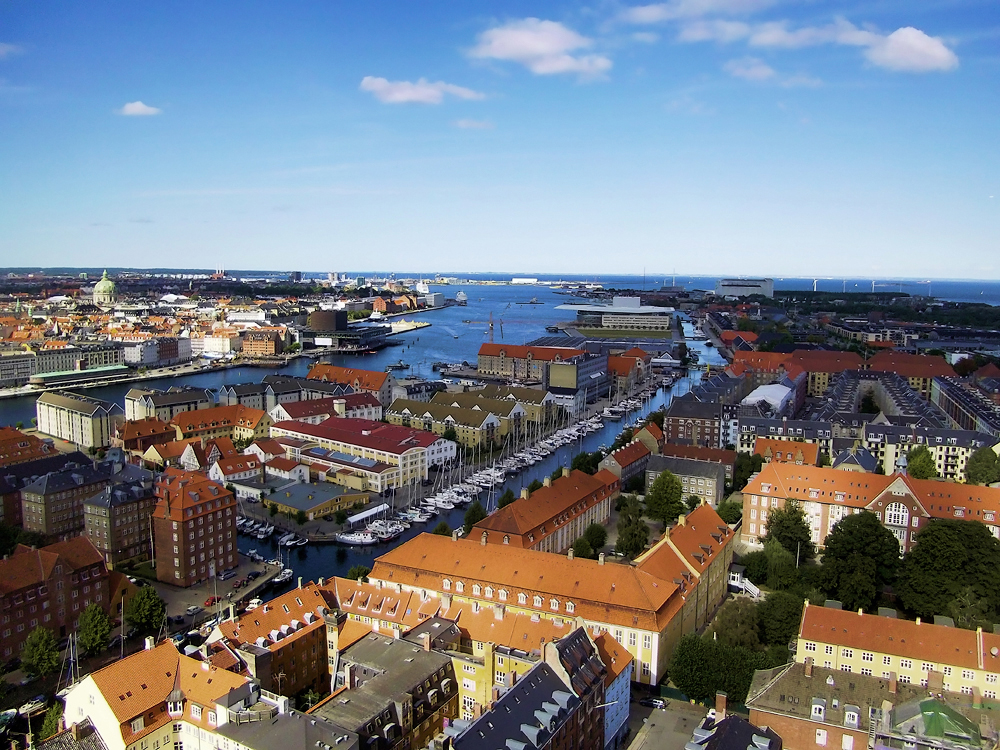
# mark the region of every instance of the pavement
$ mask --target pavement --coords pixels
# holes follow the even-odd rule
[[[702,706],[676,700],[668,699],[666,708],[659,709],[642,706],[636,701],[631,702],[629,722],[631,741],[627,750],[656,750],[682,748],[691,741],[693,731],[707,714],[708,709]]]

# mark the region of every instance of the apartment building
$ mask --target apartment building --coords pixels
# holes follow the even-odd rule
[[[154,492],[157,499],[152,518],[157,578],[162,582],[184,587],[209,579],[212,574],[233,568],[239,563],[236,547],[236,503],[232,493],[203,475],[176,469],[168,469],[156,480]]]
[[[271,418],[261,409],[238,405],[236,406],[221,406],[179,413],[172,418],[171,422],[175,427],[177,439],[200,438],[213,439],[223,437],[248,442],[267,437],[272,423]]]
[[[383,407],[388,407],[392,399],[392,393],[395,381],[391,373],[340,367],[325,363],[316,363],[309,371],[306,379],[319,381],[348,387],[354,392],[368,392],[375,396]]]
[[[837,671],[889,679],[894,676],[900,683],[927,687],[937,673],[940,689],[994,701],[1000,688],[1000,635],[983,629],[969,630],[917,620],[913,621],[812,605],[806,602],[796,643],[795,662],[803,663],[810,658],[816,666]]]
[[[155,501],[153,490],[153,473],[136,467],[132,468],[124,481],[117,479],[98,493],[87,498],[83,504],[84,533],[100,552],[109,568],[114,569],[127,562],[149,560],[152,548],[151,517]]]
[[[570,548],[591,523],[607,524],[621,488],[621,481],[610,471],[602,470],[593,476],[581,471],[563,468],[563,475],[554,481],[548,475],[543,481],[543,487],[529,493],[525,487],[520,498],[493,513],[476,524],[470,534],[473,539],[480,538],[488,543],[546,552],[560,553]]]
[[[173,441],[176,437],[176,430],[172,425],[155,417],[146,417],[139,420],[121,422],[116,428],[113,443],[116,447],[120,447],[129,454],[140,456],[150,447]]]
[[[319,587],[311,584],[296,588],[277,597],[235,619],[225,621],[216,626],[207,640],[209,644],[224,643],[242,663],[248,673],[256,679],[263,690],[284,695],[297,695],[310,689],[323,695],[329,688],[325,615],[328,607]]]
[[[375,396],[366,392],[359,392],[336,397],[330,397],[277,404],[268,412],[273,422],[290,420],[318,424],[332,417],[341,417],[363,419],[378,421],[383,418],[383,407]]]
[[[520,405],[525,413],[525,420],[539,426],[544,430],[554,425],[559,411],[555,396],[543,389],[498,385],[487,385],[486,387],[467,392],[471,395],[488,400],[500,400],[513,401]]]
[[[644,478],[644,471],[650,459],[650,450],[643,442],[634,438],[630,443],[606,456],[600,463],[600,468],[610,471],[620,479],[622,485],[627,487],[633,478],[637,477]]]
[[[834,427],[830,422],[818,421],[782,419],[774,419],[762,417],[748,417],[740,416],[739,421],[739,443],[737,447],[738,452],[750,453],[754,451],[757,439],[763,437],[773,440],[803,442],[808,443],[813,442],[819,444],[819,452],[831,455],[834,436]]]
[[[665,456],[651,456],[645,470],[645,486],[647,491],[661,474],[666,471],[673,473],[680,480],[682,487],[682,500],[693,495],[699,497],[702,503],[717,507],[724,497],[725,491],[725,469],[721,463]]]
[[[479,447],[489,450],[502,440],[502,420],[489,411],[467,408],[440,403],[413,401],[397,399],[386,409],[386,418],[390,424],[422,430],[441,436],[450,430],[454,431],[457,442],[467,448],[475,448]]]
[[[815,443],[800,442],[796,441],[792,442],[764,437],[759,437],[755,440],[753,454],[762,456],[764,463],[777,462],[794,463],[798,465],[804,465],[815,466],[819,464],[819,445]]]
[[[394,478],[398,486],[427,479],[430,465],[441,466],[454,460],[457,454],[456,443],[427,431],[362,419],[337,418],[315,425],[292,421],[280,422],[272,425],[270,432],[272,438],[291,438],[313,444],[327,450],[396,467],[399,474]]]
[[[494,415],[499,421],[498,435],[503,438],[509,435],[515,440],[520,438],[526,431],[527,413],[524,407],[514,399],[498,399],[486,398],[482,394],[473,392],[459,393],[439,392],[432,397],[430,403],[445,405],[451,407],[486,412]]]
[[[720,404],[700,402],[690,397],[681,397],[673,399],[665,411],[663,429],[665,442],[716,448],[723,448],[725,435],[722,426],[722,412]]]
[[[583,349],[564,347],[545,347],[484,343],[480,347],[477,359],[477,369],[479,374],[523,381],[533,381],[548,385],[549,381],[549,368],[553,363],[572,362],[587,355]]]
[[[934,461],[935,467],[940,477],[952,482],[964,482],[966,477],[966,467],[969,459],[975,451],[983,447],[994,447],[1000,439],[990,434],[965,430],[891,424],[875,420],[864,427],[862,446],[874,456],[886,474],[896,471],[901,459],[911,450],[919,446],[926,446]]]
[[[27,636],[38,626],[49,628],[57,638],[62,638],[75,631],[80,614],[92,603],[98,604],[107,612],[113,615],[110,576],[101,554],[87,537],[78,537],[34,549],[19,544],[0,564],[0,652],[5,662],[17,657]]]
[[[132,388],[125,395],[125,416],[127,420],[134,421],[150,418],[155,418],[169,423],[174,417],[183,412],[215,407],[215,398],[211,391],[192,387],[178,388],[174,387],[162,392],[154,389]]]
[[[1000,539],[1000,488],[915,479],[901,473],[887,476],[771,462],[744,488],[742,540],[754,546],[765,532],[768,514],[778,508],[783,508],[787,500],[796,500],[803,509],[810,528],[813,543],[821,547],[833,526],[843,517],[866,510],[874,513],[899,541],[901,553],[912,547],[920,530],[933,518],[980,520]]]
[[[887,350],[878,352],[865,363],[865,368],[874,371],[893,372],[907,379],[911,387],[926,400],[931,399],[931,385],[934,377],[955,377],[956,373],[949,363],[941,356],[909,354],[896,351]]]
[[[1,426],[0,431],[0,469],[40,459],[57,454],[52,444],[41,439],[36,435],[29,435],[11,427]]]
[[[46,474],[66,468],[74,468],[92,465],[92,461],[87,455],[77,451],[69,454],[55,453],[47,457],[5,467],[0,473],[0,520],[11,526],[19,526],[23,525],[22,508],[22,489],[33,483]]]
[[[670,457],[719,463],[723,466],[726,482],[731,481],[734,473],[737,454],[736,450],[731,450],[679,444],[666,443],[656,452],[666,457]],[[653,424],[645,426],[644,430],[656,426]],[[638,439],[642,439],[640,434]]]
[[[117,424],[123,420],[123,409],[116,404],[67,392],[58,392],[48,391],[39,396],[36,402],[37,431],[83,447],[96,449],[111,446]]]
[[[955,378],[943,377],[935,377],[931,382],[931,401],[946,413],[952,426],[962,429],[991,435],[1000,441],[1000,406],[996,403],[980,388],[965,384]]]

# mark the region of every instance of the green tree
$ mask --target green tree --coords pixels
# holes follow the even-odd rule
[[[498,499],[498,509],[505,507],[516,501],[517,497],[512,490],[509,488],[502,493]]]
[[[701,700],[714,696],[718,675],[718,670],[714,663],[715,651],[711,642],[694,633],[689,633],[682,638],[675,649],[669,665],[669,678],[679,690],[690,699]]]
[[[958,627],[970,630],[975,630],[980,627],[988,630],[992,622],[988,612],[988,602],[975,594],[973,588],[969,585],[948,605],[948,613]]]
[[[829,453],[822,451],[819,454],[819,467],[831,467],[831,459]]]
[[[25,639],[21,653],[22,668],[30,675],[44,677],[55,671],[59,667],[60,656],[55,638],[51,630],[41,626],[35,628]]]
[[[583,537],[587,540],[594,552],[600,551],[606,544],[608,535],[605,527],[601,524],[596,522],[591,524],[584,530]]]
[[[882,587],[892,582],[899,567],[899,545],[895,536],[883,525],[875,514],[867,511],[849,515],[837,522],[827,537],[823,557],[820,584],[829,596],[842,602],[845,608],[851,610],[864,609],[870,611],[876,602],[878,593]]]
[[[725,523],[730,525],[738,523],[742,517],[742,503],[734,501],[726,501],[718,505],[717,512],[720,517]]]
[[[24,429],[24,422],[22,421],[18,421],[15,425],[15,429],[20,430]]]
[[[447,522],[442,520],[435,527],[432,532],[433,534],[445,536],[451,536],[452,532],[451,528]]]
[[[786,646],[795,636],[798,632],[804,602],[803,598],[789,592],[782,591],[770,592],[757,607],[757,613],[759,620],[762,641],[770,645],[777,645]]]
[[[760,471],[763,465],[763,457],[757,454],[741,453],[737,453],[737,456],[734,467],[734,473],[732,485],[733,490],[742,490],[746,485],[751,475]]]
[[[795,558],[779,543],[773,539],[766,539],[764,545],[764,553],[767,564],[766,584],[769,588],[777,590],[787,589],[795,586],[798,581],[798,571],[795,565]]]
[[[574,457],[571,463],[571,470],[579,470],[592,475],[598,471],[600,462],[605,456],[600,451],[592,453],[583,452]]]
[[[966,483],[975,484],[985,485],[1000,481],[1000,463],[996,454],[991,447],[984,446],[975,451],[970,457],[966,466]]]
[[[766,525],[766,538],[775,539],[801,563],[811,559],[815,553],[815,548],[811,540],[811,531],[801,507],[795,500],[787,499],[784,508],[770,510]]]
[[[631,428],[626,428],[617,436],[610,449],[611,452],[616,451],[625,446],[632,440],[634,433]]]
[[[360,564],[356,564],[347,571],[346,577],[347,579],[356,581],[360,579],[366,582],[368,576],[371,571],[370,567]]]
[[[768,559],[766,553],[762,550],[756,550],[740,557],[740,562],[745,568],[744,575],[752,582],[759,586],[767,584],[768,568]]]
[[[664,471],[659,474],[646,493],[645,499],[648,513],[651,517],[662,521],[667,524],[674,523],[680,514],[684,512],[685,506],[681,499],[682,493],[682,483],[672,472]]]
[[[645,487],[645,472],[641,472],[630,478],[623,489],[625,492],[641,494],[644,493]]]
[[[346,510],[341,509],[335,512],[335,523],[342,525],[347,522],[349,516]]]
[[[585,537],[581,536],[572,545],[573,552],[575,557],[586,558],[591,558],[595,557],[594,551],[592,547]]]
[[[715,639],[722,644],[730,646],[740,646],[754,651],[763,649],[759,635],[759,624],[757,610],[757,604],[748,598],[734,598],[726,601],[712,620],[711,631]]]
[[[906,610],[927,620],[936,614],[948,614],[950,604],[969,587],[974,596],[987,602],[987,614],[994,619],[1000,610],[1000,589],[995,585],[996,571],[1000,569],[1000,541],[993,537],[988,528],[977,521],[950,519],[932,520],[917,535],[916,544],[905,556],[894,588],[901,603]]]
[[[269,511],[268,509],[269,514],[272,518],[277,515],[278,509],[277,504],[271,503],[269,505]]]
[[[310,708],[318,702],[321,697],[319,693],[312,689],[307,689],[296,702],[300,704],[300,710],[305,710]]]
[[[688,512],[692,512],[699,507],[702,503],[701,497],[693,494],[689,495],[685,502]]]
[[[295,518],[297,524],[301,526],[306,523],[308,519],[307,515],[304,510],[299,509],[296,513]]]
[[[125,620],[143,632],[151,632],[157,630],[163,623],[166,611],[165,603],[159,596],[153,586],[146,586],[139,589],[137,593],[128,603],[125,613]]]
[[[912,477],[918,479],[933,479],[939,476],[933,457],[926,445],[920,445],[911,449],[907,454],[907,474]]]
[[[534,479],[527,487],[529,493],[533,493],[538,490],[544,487],[544,483],[538,480],[539,479]]]
[[[555,482],[555,481],[563,476],[563,467],[559,467],[554,470],[550,476],[551,481]]]
[[[59,722],[63,715],[63,705],[58,699],[47,709],[39,735],[39,739],[44,741],[58,733],[59,729]]]
[[[475,500],[466,511],[464,518],[464,530],[467,535],[470,533],[474,525],[487,517],[487,513],[479,500]]]
[[[620,500],[617,530],[618,535],[615,547],[615,552],[631,557],[637,556],[645,547],[649,538],[649,528],[642,517],[641,507],[637,499],[633,496],[622,496]]]
[[[442,438],[454,442],[458,442],[458,436],[456,430],[452,427],[448,427],[442,434]]]
[[[79,619],[77,632],[80,646],[85,654],[92,655],[104,651],[107,647],[112,628],[112,624],[108,615],[100,605],[93,603],[86,607]]]

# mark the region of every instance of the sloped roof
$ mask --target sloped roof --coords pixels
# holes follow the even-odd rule
[[[605,688],[609,687],[628,666],[634,659],[631,653],[608,632],[603,632],[593,639],[599,654],[607,670],[605,681]]]
[[[0,591],[5,594],[42,583],[50,578],[57,563],[62,560],[74,571],[97,564],[104,566],[104,558],[87,536],[79,536],[38,549],[33,549],[24,545],[18,545],[8,558],[0,561]]]
[[[867,368],[871,370],[894,372],[904,377],[929,378],[940,376],[956,376],[954,369],[944,358],[939,356],[910,354],[896,351],[881,351],[867,361]]]
[[[640,441],[634,440],[611,454],[617,463],[623,468],[629,466],[645,457],[650,456],[650,450]]]
[[[237,619],[223,622],[218,627],[225,639],[234,645],[255,643],[259,637],[267,640],[267,648],[272,649],[283,645],[297,634],[325,626],[322,615],[327,609],[326,602],[318,586],[311,583],[301,588],[293,589],[244,614]],[[275,630],[283,634],[280,640],[272,641],[270,636]],[[290,627],[293,622],[298,622],[297,628]],[[313,623],[308,623],[306,619],[311,619]],[[281,631],[284,625],[287,632]]]
[[[790,441],[785,441],[763,437],[757,437],[755,443],[754,454],[764,456],[772,461],[795,462],[800,461],[805,464],[814,466],[819,463],[819,443],[813,443]]]
[[[535,360],[555,362],[568,360],[586,353],[583,349],[564,347],[549,347],[486,343],[482,343],[479,350],[479,356],[503,356],[513,359],[526,359],[530,358]]]
[[[349,418],[330,418],[316,425],[295,421],[283,421],[275,423],[272,427],[272,434],[276,431],[284,431],[298,436],[355,445],[398,454],[414,448],[426,448],[441,438],[436,435],[426,431],[369,420]]]
[[[306,378],[313,380],[321,380],[350,385],[356,388],[369,391],[379,391],[385,384],[390,376],[387,372],[366,370],[342,367],[326,363],[316,363],[310,369]]]

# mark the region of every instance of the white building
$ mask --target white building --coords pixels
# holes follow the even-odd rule
[[[36,415],[38,431],[64,440],[84,448],[100,448],[110,446],[116,427],[124,418],[122,408],[116,404],[65,392],[45,392],[36,400]]]
[[[773,278],[729,278],[719,280],[716,285],[716,295],[728,297],[738,297],[756,295],[761,295],[773,299],[774,287]]]

